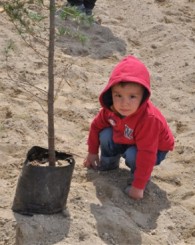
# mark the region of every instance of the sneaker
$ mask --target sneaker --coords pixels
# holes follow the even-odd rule
[[[131,188],[131,185],[127,185],[125,189],[124,188],[124,193],[129,196],[129,192]]]
[[[85,13],[85,7],[82,3],[81,5],[75,5],[76,8],[79,12],[84,13]]]
[[[119,168],[119,166],[101,166],[101,165],[97,167],[97,170],[100,171],[106,171],[115,170]]]
[[[109,163],[101,162],[100,166],[97,167],[97,170],[100,171],[105,171],[114,170],[119,168],[119,163],[120,162],[116,161],[112,163],[107,164]]]

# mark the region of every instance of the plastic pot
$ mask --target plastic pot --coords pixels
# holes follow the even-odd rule
[[[56,152],[56,160],[65,160],[68,164],[64,166],[43,166],[39,165],[35,166],[30,163],[33,161],[38,161],[39,163],[48,161],[48,150],[44,148],[38,146],[34,146],[29,150],[20,175],[18,181],[15,195],[12,208],[13,211],[22,214],[26,215],[41,214],[52,214],[60,212],[65,208],[70,188],[71,181],[74,168],[75,164],[75,161],[72,155],[61,152]]]

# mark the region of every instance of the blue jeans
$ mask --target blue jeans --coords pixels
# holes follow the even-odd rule
[[[118,144],[114,143],[112,139],[113,132],[112,128],[106,128],[101,131],[99,136],[100,142],[101,155],[100,158],[101,165],[99,169],[100,171],[109,170],[115,169],[119,167],[120,156],[121,158],[122,156],[125,160],[125,164],[130,168],[132,173],[134,173],[136,166],[136,160],[137,148],[135,145],[129,146],[131,145]],[[164,160],[168,151],[158,151],[157,154],[157,158],[155,166],[160,164],[162,160]]]

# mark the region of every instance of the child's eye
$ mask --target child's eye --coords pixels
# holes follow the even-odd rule
[[[120,98],[122,96],[119,94],[115,94],[115,98],[116,97]]]
[[[136,98],[136,96],[132,95],[129,97],[132,99]]]

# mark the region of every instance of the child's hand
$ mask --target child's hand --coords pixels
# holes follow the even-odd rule
[[[139,189],[135,187],[131,186],[128,192],[129,197],[133,198],[134,199],[138,200],[143,198],[144,190],[143,189]]]
[[[99,161],[99,156],[98,154],[94,154],[88,153],[87,157],[86,158],[83,163],[84,167],[96,169],[99,165],[100,164]]]

